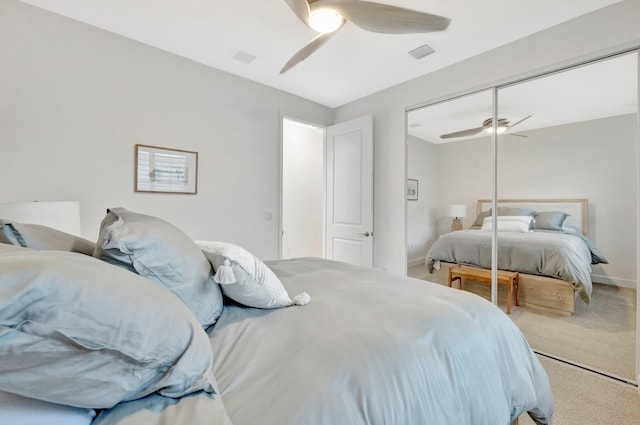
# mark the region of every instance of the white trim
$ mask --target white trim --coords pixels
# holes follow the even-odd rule
[[[425,257],[420,257],[422,258],[417,258],[408,260],[407,264],[408,268],[420,265],[424,265],[425,263]]]
[[[591,276],[594,283],[598,283],[616,286],[619,287],[631,289],[637,289],[637,284],[635,280],[631,279],[614,277],[601,275],[592,274]]]

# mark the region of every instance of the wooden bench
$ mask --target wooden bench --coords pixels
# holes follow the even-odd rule
[[[463,278],[465,278],[487,283],[491,283],[491,270],[472,267],[468,267],[459,265],[455,265],[449,268],[448,286],[452,288],[452,283],[457,280],[459,281],[459,288],[463,290]],[[512,297],[515,289],[515,305],[519,307],[519,301],[518,297],[519,289],[519,273],[515,272],[498,270],[497,275],[498,284],[505,284],[509,285],[507,301],[507,314],[510,314]]]

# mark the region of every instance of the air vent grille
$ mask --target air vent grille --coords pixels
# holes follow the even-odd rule
[[[426,44],[412,50],[408,53],[416,59],[420,59],[425,57],[435,52],[435,50],[428,45]]]
[[[232,58],[237,60],[246,64],[249,64],[253,62],[257,57],[257,56],[245,51],[238,48],[232,52],[231,56]]]

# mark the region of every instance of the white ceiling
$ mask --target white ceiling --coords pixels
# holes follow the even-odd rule
[[[336,107],[380,90],[428,73],[581,15],[614,3],[621,0],[446,0],[375,0],[384,3],[449,17],[452,21],[448,29],[442,32],[412,35],[393,35],[368,32],[347,23],[334,38],[307,59],[283,75],[278,72],[291,56],[317,34],[298,19],[283,0],[22,0],[25,2],[156,47],[193,60],[300,96],[330,107]],[[407,52],[428,43],[437,52],[420,60],[414,59]],[[257,56],[256,60],[248,65],[231,57],[238,49]]]
[[[637,112],[638,56],[633,53],[594,63],[507,87],[498,91],[498,117],[508,119],[512,125],[533,113],[533,116],[517,125],[509,132],[520,133],[530,130],[564,124],[633,113]],[[457,131],[481,127],[484,120],[492,116],[492,95],[489,89],[481,92],[440,103],[410,112],[408,116],[408,131],[410,135],[437,144],[487,136],[485,132],[463,138],[441,139],[440,135]]]

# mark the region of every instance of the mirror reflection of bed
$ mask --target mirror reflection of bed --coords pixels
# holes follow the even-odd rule
[[[520,305],[554,314],[569,315],[581,310],[592,300],[591,262],[607,261],[602,254],[598,260],[599,251],[588,239],[588,199],[558,199],[554,200],[498,200],[498,224],[508,226],[511,218],[515,216],[519,226],[511,226],[503,232],[498,227],[498,270],[519,272],[519,297]],[[428,279],[443,284],[448,282],[448,269],[458,264],[490,269],[490,257],[491,233],[488,227],[491,222],[491,200],[478,200],[473,224],[459,232],[450,232],[441,236],[431,247],[426,256]],[[468,290],[490,298],[490,286],[470,279],[465,284]],[[507,301],[507,287],[500,285],[498,291],[500,305]],[[590,243],[595,253],[589,250]],[[536,231],[528,231],[533,226]]]
[[[631,53],[497,89],[498,116],[514,122],[532,116],[497,137],[497,199],[509,201],[498,206],[528,208],[535,211],[566,211],[565,232],[577,230],[588,239],[609,263],[588,264],[592,290],[589,297],[580,296],[570,277],[566,283],[558,270],[549,277],[521,272],[519,308],[512,304],[510,317],[520,328],[536,351],[629,382],[636,382],[635,363],[637,223],[637,171],[638,127],[636,98],[637,88],[637,53]],[[454,262],[443,261],[439,270],[429,274],[427,255],[439,239],[453,233],[447,210],[453,204],[466,204],[466,216],[462,219],[464,232],[468,232],[480,213],[491,208],[492,180],[492,137],[485,131],[443,143],[439,135],[476,127],[492,114],[490,90],[408,111],[408,178],[421,178],[421,201],[408,203],[408,275],[447,285],[448,269]],[[505,257],[511,253],[506,232],[498,231],[498,265],[505,268]],[[490,285],[466,279],[464,289],[490,299]],[[506,311],[506,285],[498,285],[498,306]],[[426,192],[430,181],[436,183]],[[447,116],[452,123],[446,129]],[[421,133],[427,127],[432,134]]]

